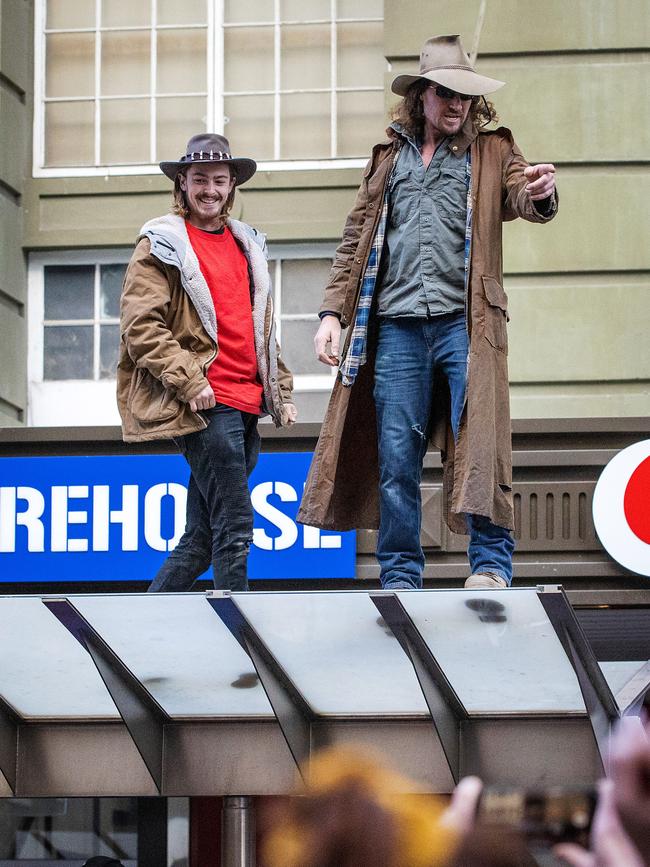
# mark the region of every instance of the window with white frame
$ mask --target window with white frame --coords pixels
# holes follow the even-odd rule
[[[317,312],[320,307],[324,288],[327,282],[334,251],[332,245],[323,244],[271,246],[269,267],[274,288],[275,313],[278,339],[281,345],[283,359],[294,375],[294,383],[297,390],[331,388],[337,369],[326,367],[315,358],[313,339],[319,323]]]
[[[115,378],[119,344],[119,301],[126,264],[122,262],[80,265],[44,265],[43,270],[43,381],[69,380],[101,380]]]
[[[29,267],[29,327],[30,331],[29,384],[29,423],[33,425],[68,425],[115,424],[119,422],[115,402],[115,379],[119,348],[119,302],[123,278],[131,250],[113,251],[76,251],[32,254]],[[334,252],[330,244],[281,245],[271,249],[269,266],[273,284],[278,338],[281,342],[283,358],[293,373],[295,390],[321,391],[331,388],[336,371],[324,367],[314,358],[313,337],[318,325],[317,312]]]
[[[183,3],[159,0],[36,0],[35,174],[58,174],[153,171],[159,161],[180,155],[189,136],[202,130],[223,131],[231,140],[233,151],[262,161],[283,162],[362,158],[383,128],[384,101],[383,0],[187,0]]]

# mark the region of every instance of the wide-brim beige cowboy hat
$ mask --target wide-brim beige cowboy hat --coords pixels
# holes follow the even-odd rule
[[[175,180],[179,170],[191,164],[202,162],[222,162],[229,165],[232,169],[236,185],[241,185],[250,179],[256,171],[257,165],[254,160],[247,158],[236,158],[232,156],[228,140],[224,136],[210,133],[202,133],[194,136],[188,141],[185,154],[175,161],[164,161],[159,164],[161,170],[170,180]]]
[[[439,84],[458,93],[474,96],[483,96],[493,92],[504,86],[506,82],[479,75],[471,64],[469,56],[464,50],[459,35],[444,35],[430,38],[424,44],[420,57],[420,74],[399,74],[392,83],[391,90],[398,95],[404,96],[411,85],[420,80],[425,80]]]

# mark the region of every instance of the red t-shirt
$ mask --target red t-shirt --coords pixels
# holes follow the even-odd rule
[[[208,369],[207,377],[218,402],[252,414],[260,414],[262,399],[262,386],[259,380],[252,322],[250,288],[247,260],[227,226],[223,233],[217,234],[199,229],[186,222],[188,235],[211,294],[217,318],[218,355]]]

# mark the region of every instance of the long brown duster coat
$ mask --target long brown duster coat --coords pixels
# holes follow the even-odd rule
[[[456,444],[449,423],[449,396],[445,381],[431,385],[435,388],[432,441],[442,450],[445,518],[453,532],[466,533],[465,512],[486,516],[496,525],[513,529],[511,436],[507,358],[507,297],[502,286],[502,222],[520,217],[531,222],[546,223],[555,216],[557,205],[555,195],[544,213],[539,213],[525,188],[528,182],[523,173],[528,164],[506,128],[476,133],[469,120],[451,143],[452,152],[461,160],[471,147],[473,220],[466,303],[470,348],[466,402]],[[379,521],[377,431],[373,392],[375,351],[370,328],[367,360],[352,387],[345,387],[337,377],[313,459],[297,520],[327,529],[377,528]],[[399,135],[389,128],[390,140],[374,147],[333,264],[321,309],[339,314],[343,328],[353,323],[365,269],[378,225],[385,190],[396,149],[400,146]]]

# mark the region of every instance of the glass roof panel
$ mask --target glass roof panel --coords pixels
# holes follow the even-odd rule
[[[585,713],[585,708],[575,673],[539,600],[535,588],[475,592],[443,591],[397,592],[400,600],[427,643],[468,712],[475,714],[511,713]]]
[[[631,679],[642,669],[647,666],[647,661],[633,661],[626,660],[622,661],[606,661],[598,663],[615,697]],[[640,681],[638,685],[639,691],[643,685]]]
[[[237,604],[314,711],[321,715],[370,716],[428,716],[428,711],[411,664],[365,592],[334,592],[301,593],[261,592],[234,595]]]
[[[439,591],[402,592],[397,594],[470,713],[585,713],[575,675],[534,589],[481,592]],[[328,716],[383,716],[424,717],[429,714],[411,665],[366,592],[277,592],[235,594],[234,599],[316,713]],[[172,717],[273,717],[272,711],[250,661],[203,595],[195,594],[123,594],[70,596],[70,600]],[[118,714],[88,654],[37,597],[0,597],[0,694],[26,718],[118,718]],[[607,662],[602,668],[615,694],[642,662],[615,666]]]
[[[246,716],[273,717],[273,712],[258,679],[251,661],[212,609],[203,594],[190,593],[186,594],[143,594],[70,597],[72,603],[169,714],[176,717],[235,717]]]
[[[1,597],[0,603],[0,694],[24,718],[119,718],[117,711],[88,653],[44,605],[38,597]]]

